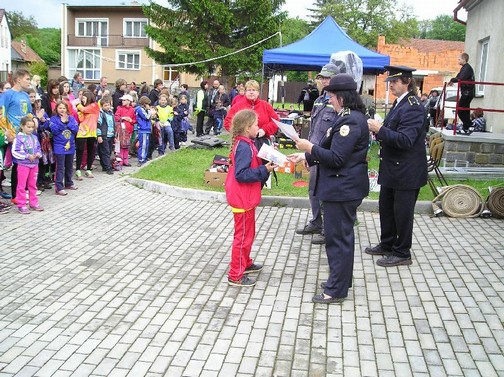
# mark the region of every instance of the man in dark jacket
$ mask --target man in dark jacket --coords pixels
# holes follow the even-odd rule
[[[412,264],[410,247],[411,249],[415,205],[421,187],[427,183],[427,164],[425,144],[426,129],[425,124],[425,112],[416,94],[416,84],[412,76],[414,69],[402,66],[384,66],[389,72],[387,80],[390,84],[390,90],[397,98],[383,125],[373,119],[368,120],[369,130],[375,133],[376,137],[380,144],[380,162],[378,182],[380,186],[379,208],[381,229],[380,243],[376,246],[366,248],[365,253],[372,255],[381,255],[385,256],[377,261],[377,265],[387,267]]]
[[[301,92],[297,102],[299,106],[302,101],[303,103],[303,111],[307,112],[311,112],[315,101],[319,96],[319,92],[317,88],[314,84],[313,80],[308,80],[307,85]]]
[[[329,102],[329,97],[328,93],[322,92],[321,96],[316,99],[312,108],[310,128],[308,140],[314,144],[319,145],[321,140],[325,137],[328,129],[333,126],[336,121],[338,114],[334,111],[333,107]],[[308,189],[310,204],[312,212],[312,219],[302,228],[296,230],[296,233],[303,235],[313,234],[312,243],[317,244],[325,244],[325,239],[323,232],[323,224],[322,211],[320,199],[316,196],[314,192],[317,179],[317,166],[310,166],[309,189]],[[329,85],[330,79],[339,73],[339,68],[335,65],[330,63],[325,65],[317,76],[321,83],[322,88]]]
[[[449,86],[459,81],[475,81],[473,68],[468,64],[469,56],[467,53],[463,53],[458,57],[458,62],[461,68],[456,77],[452,78],[449,82]],[[469,108],[472,100],[475,94],[475,84],[461,84],[460,89],[460,96],[458,104],[459,107]],[[459,110],[458,114],[463,124],[463,133],[468,135],[473,132],[470,128],[472,124],[470,117],[470,109],[465,110]]]

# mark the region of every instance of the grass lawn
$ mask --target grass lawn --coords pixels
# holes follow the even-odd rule
[[[208,187],[204,181],[204,172],[212,163],[214,155],[229,155],[229,146],[220,148],[208,149],[197,149],[187,148],[181,149],[174,153],[170,153],[156,160],[133,175],[136,178],[155,181],[175,186],[206,190],[223,192],[224,188]],[[296,181],[303,180],[307,181],[307,178],[295,178],[293,174],[277,173],[278,179],[278,187],[272,179],[272,189],[263,189],[263,195],[272,196],[290,196],[307,197],[308,187],[296,187],[292,185]],[[502,186],[502,179],[493,179],[491,180],[478,180],[448,181],[449,184],[466,184],[478,190],[485,199],[488,195],[488,186]],[[377,156],[378,146],[374,144],[369,152],[370,159],[368,168],[378,170],[379,160]],[[434,197],[427,184],[420,190],[419,200],[431,201]],[[279,149],[285,154],[297,152],[293,149]],[[379,194],[372,192],[368,198],[377,200]],[[229,140],[229,135],[222,137]]]

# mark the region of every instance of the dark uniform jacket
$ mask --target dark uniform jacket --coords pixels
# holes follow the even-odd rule
[[[317,98],[314,104],[311,115],[310,129],[309,131],[308,140],[314,144],[319,145],[321,140],[325,137],[327,131],[336,121],[338,115],[324,94]]]
[[[380,163],[378,183],[386,187],[402,190],[418,189],[427,183],[427,165],[425,141],[426,133],[424,122],[425,112],[418,98],[413,93],[408,93],[390,112],[375,137],[380,143]]]
[[[320,145],[314,145],[311,154],[305,153],[309,165],[318,164],[318,177],[315,189],[316,196],[323,201],[333,201],[337,202],[363,199],[369,192],[368,165],[366,160],[369,141],[369,133],[366,116],[361,112],[347,109],[343,109],[338,115],[336,122],[328,130]]]

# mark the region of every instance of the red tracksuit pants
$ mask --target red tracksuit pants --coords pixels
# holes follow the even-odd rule
[[[251,250],[254,238],[255,238],[255,208],[242,213],[234,213],[234,236],[233,241],[229,275],[227,276],[232,280],[239,280],[243,277],[245,269],[251,265],[253,261],[250,257]]]

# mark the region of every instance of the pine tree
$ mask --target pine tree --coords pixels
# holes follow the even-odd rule
[[[159,64],[181,64],[201,61],[229,54],[249,46],[274,34],[279,31],[281,21],[285,18],[286,14],[279,11],[285,0],[168,0],[169,9],[152,2],[143,8],[145,15],[152,21],[146,28],[146,33],[161,46],[159,50],[147,48],[147,54]],[[221,76],[243,72],[259,72],[262,64],[262,53],[264,49],[278,46],[279,38],[271,38],[266,42],[254,47],[218,60],[177,67],[178,70],[201,75],[212,73],[219,67]]]

